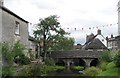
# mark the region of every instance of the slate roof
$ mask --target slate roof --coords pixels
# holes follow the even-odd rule
[[[30,35],[28,40],[31,41],[40,43],[39,42],[41,41],[38,41],[34,38],[31,36]]]
[[[27,23],[29,23],[29,22],[25,20],[13,12],[11,11],[7,8],[3,6],[0,6],[0,10],[1,9],[5,11],[19,19]]]
[[[108,37],[108,41],[115,41],[120,40],[120,36],[115,36],[117,37],[109,38]]]
[[[86,44],[87,45],[83,48],[86,50],[91,49],[107,49],[107,47],[97,38],[93,39],[90,43]]]

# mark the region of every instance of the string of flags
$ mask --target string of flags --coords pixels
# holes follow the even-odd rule
[[[65,27],[62,29],[69,30],[76,30],[74,31],[78,30],[82,30],[83,31],[87,29],[89,30],[102,28],[107,27],[115,26],[119,23],[113,23],[115,24],[110,24],[98,26],[94,26],[90,27],[92,26],[89,26],[85,27],[87,26],[81,27],[77,28],[79,27],[72,27],[74,28],[68,27],[67,28]]]
[[[112,23],[114,24],[110,24],[98,26],[83,26],[85,27],[81,26],[83,27],[76,26],[78,27],[73,26],[75,27],[69,27],[71,26],[67,27],[63,27],[64,30],[75,30],[75,31],[79,30],[83,31],[87,29],[88,30],[97,29],[106,27],[110,27],[115,26],[119,23]],[[31,25],[35,25],[36,27],[37,24],[28,23]]]

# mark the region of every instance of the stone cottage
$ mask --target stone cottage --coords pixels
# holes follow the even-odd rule
[[[0,33],[1,31],[0,35],[1,39],[0,37],[0,42],[9,42],[13,44],[14,43],[17,41],[19,41],[24,45],[27,47],[28,47],[28,21],[25,20],[13,12],[11,11],[7,8],[3,6],[3,2],[1,0],[0,5],[1,3],[0,12],[0,31],[1,29]]]
[[[21,45],[22,44],[27,48],[24,53],[26,56],[29,56],[28,50],[27,49],[29,48],[28,35],[29,37],[28,30],[28,24],[29,22],[25,20],[13,12],[8,9],[9,8],[4,7],[3,2],[4,1],[0,0],[0,43],[4,42],[2,43],[8,43],[6,42],[13,44],[17,41],[20,41]],[[4,61],[3,60],[3,65],[7,65],[8,64]]]
[[[28,21],[25,20],[13,12],[8,9],[9,8],[4,7],[3,2],[4,1],[0,0],[0,43],[2,42],[6,43],[7,42],[13,44],[17,41],[20,41],[21,45],[22,44],[27,48],[29,48],[28,37]],[[5,60],[2,59],[2,63],[3,62],[2,64],[5,66],[8,65]],[[25,50],[24,54],[28,56],[29,54],[28,55],[28,50]]]

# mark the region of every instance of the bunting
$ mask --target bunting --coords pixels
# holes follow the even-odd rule
[[[61,29],[64,29],[64,30],[74,30],[74,31],[81,30],[81,31],[84,31],[85,30],[99,29],[99,28],[104,28],[104,27],[112,27],[112,26],[117,26],[118,23],[113,23],[113,24],[106,24],[106,25],[102,25],[100,26],[100,25],[97,25],[97,26],[82,26],[82,27],[77,26],[77,27],[74,26],[74,27],[71,27],[69,26],[69,27],[65,27]],[[37,24],[28,23],[33,26],[35,25],[36,26]],[[54,30],[54,28],[52,28]],[[79,28],[78,27],[79,27]]]

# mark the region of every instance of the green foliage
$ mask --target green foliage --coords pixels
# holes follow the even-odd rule
[[[19,56],[24,54],[25,47],[23,47],[25,46],[19,43],[21,42],[17,41],[14,45],[13,49],[14,55],[15,56]]]
[[[51,50],[55,51],[62,50],[72,50],[73,48],[74,43],[74,39],[72,38],[62,36],[58,35],[56,35],[54,39],[55,39],[54,43],[50,46]]]
[[[114,61],[117,67],[120,67],[120,49],[116,55],[115,54]]]
[[[112,61],[112,57],[111,56],[110,51],[104,51],[101,56],[100,59],[101,60],[107,62],[111,62]]]
[[[2,67],[2,78],[5,78],[7,76],[13,76],[13,74],[15,70],[13,67],[9,66],[7,67]]]
[[[13,61],[18,61],[19,63],[19,64],[23,65],[30,64],[30,60],[26,55],[25,57],[24,52],[25,48],[24,45],[20,44],[20,42],[18,40],[14,45],[13,49],[14,57],[15,58],[18,56],[19,56],[19,62],[18,59],[13,59],[15,60]]]
[[[103,71],[107,70],[106,69],[106,67],[108,63],[104,61],[100,61],[99,65],[97,66]]]
[[[26,66],[19,67],[16,72],[15,75],[18,76],[33,76],[33,74],[32,69],[35,69],[31,67],[33,66],[31,65],[24,65]]]
[[[29,49],[30,59],[32,62],[35,58],[35,56],[36,55],[32,54],[31,49]]]
[[[20,55],[20,63],[21,65],[25,65],[30,64],[30,60],[27,56],[23,55]]]
[[[36,40],[41,42],[42,43],[43,43],[42,47],[43,46],[42,52],[44,52],[44,60],[46,58],[46,54],[47,50],[49,50],[51,45],[54,43],[55,43],[55,36],[53,35],[58,35],[63,36],[67,34],[69,34],[63,30],[60,26],[60,24],[58,20],[59,17],[56,15],[52,15],[50,16],[39,20],[40,22],[38,24],[36,28],[37,29],[33,31],[35,32],[33,33]]]
[[[51,65],[49,66],[55,65],[55,63],[54,59],[50,58],[47,58],[44,60],[46,65]]]
[[[12,65],[14,63],[15,59],[15,57],[19,56],[21,58],[20,62],[22,63],[20,64],[26,64],[30,63],[30,62],[29,58],[24,55],[24,51],[25,49],[23,45],[21,44],[20,43],[19,41],[17,42],[13,45],[12,45],[9,43],[2,43],[2,54],[3,60],[9,64],[10,65]]]
[[[40,70],[41,72],[41,76],[45,76],[49,74],[51,72],[53,72],[59,70],[64,70],[66,68],[62,66],[53,66],[41,65]]]
[[[75,70],[84,70],[84,67],[82,66],[73,66],[72,69]]]
[[[36,64],[25,65],[18,69],[17,74],[16,72],[16,76],[46,76],[51,72],[58,70],[62,70],[65,68],[62,66],[49,66],[44,64],[34,63]]]
[[[120,73],[117,67],[116,67],[114,62],[111,62],[107,64],[106,69],[105,71],[101,71],[98,75],[99,76],[119,76]]]
[[[85,68],[84,72],[86,76],[96,76],[100,71],[100,69],[95,67],[90,67],[86,69]]]
[[[41,76],[41,67],[42,67],[39,63],[35,63],[35,64],[24,65],[17,71],[16,75],[19,76]]]
[[[2,43],[2,56],[4,60],[5,61],[10,65],[12,65],[13,64],[14,54],[12,50],[13,48],[13,46],[8,43]]]

